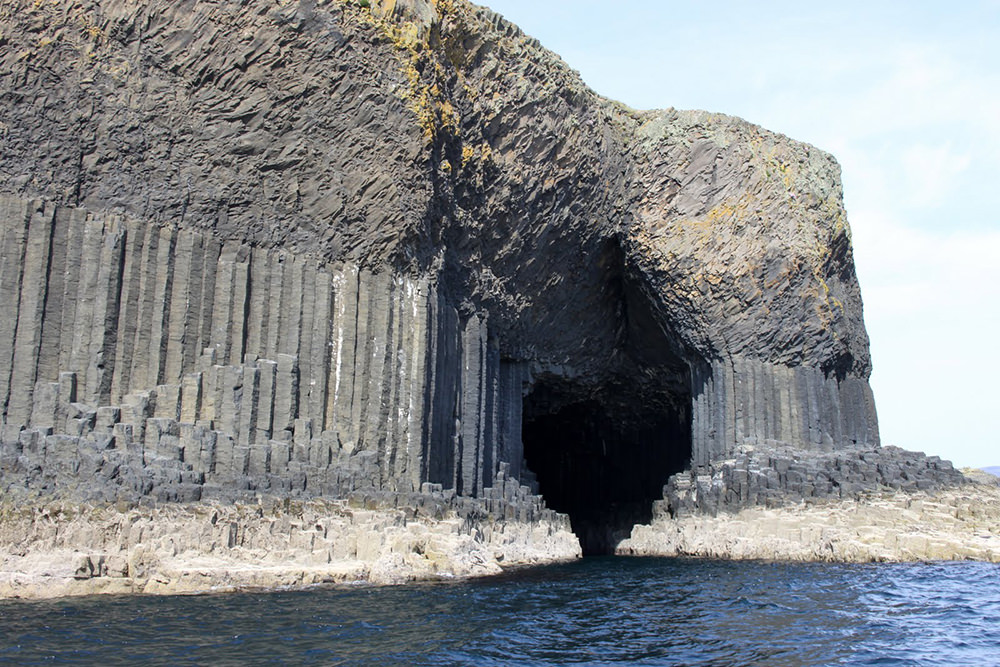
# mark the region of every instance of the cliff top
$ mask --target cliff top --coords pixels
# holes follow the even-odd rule
[[[792,365],[817,365],[829,373],[868,375],[870,364],[836,162],[826,153],[732,117],[696,111],[636,111],[594,94],[564,62],[499,15],[463,0],[276,2],[272,1],[147,3],[130,0],[43,2],[19,0],[0,9],[0,172],[3,192],[208,231],[216,236],[364,265],[433,274],[454,298],[489,313],[506,355],[556,362],[572,358],[582,370],[602,364],[624,336],[607,322],[617,303],[638,303],[677,346],[707,357],[736,354]]]

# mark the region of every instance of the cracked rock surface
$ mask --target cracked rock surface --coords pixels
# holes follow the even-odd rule
[[[8,3],[2,17],[0,164],[4,192],[24,197],[44,197],[69,206],[128,213],[153,223],[174,224],[262,247],[280,247],[329,259],[417,272],[438,271],[455,301],[489,311],[504,354],[553,362],[571,359],[580,372],[607,370],[616,339],[614,282],[621,274],[640,288],[679,345],[704,357],[734,354],[867,378],[870,363],[837,166],[826,153],[737,119],[703,112],[637,112],[593,94],[561,60],[496,14],[466,2],[375,2],[369,9],[347,2],[142,3],[120,0],[112,2]]]
[[[11,497],[111,503],[248,503],[261,496],[301,500],[359,498],[417,508],[446,496],[465,512],[545,530],[565,529],[566,513],[593,550],[610,550],[618,534],[648,520],[663,489],[691,515],[832,492],[834,486],[758,473],[791,450],[811,475],[835,460],[854,460],[879,446],[868,346],[837,162],[823,151],[732,117],[698,111],[637,111],[595,94],[562,60],[494,12],[463,0],[276,0],[145,2],[134,0],[9,1],[0,8],[0,481]],[[869,483],[895,487],[907,466],[892,464],[873,482],[868,464],[837,472],[837,491]],[[915,463],[927,485],[951,479],[950,469],[889,453],[883,458]],[[696,500],[697,479],[721,471],[725,484]]]

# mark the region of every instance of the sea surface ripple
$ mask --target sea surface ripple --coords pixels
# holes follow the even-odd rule
[[[623,558],[589,558],[572,564],[526,569],[483,580],[388,587],[353,586],[290,592],[164,597],[96,597],[37,602],[0,601],[0,664],[115,664],[530,665],[1000,665],[1000,566],[980,563],[938,563],[850,565]]]

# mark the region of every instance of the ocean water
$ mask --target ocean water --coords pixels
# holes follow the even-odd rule
[[[590,558],[571,564],[526,569],[489,579],[380,588],[362,585],[291,592],[165,597],[97,597],[36,602],[0,601],[0,664],[113,664],[517,665],[1000,665],[1000,565],[972,563],[845,565],[626,558]]]

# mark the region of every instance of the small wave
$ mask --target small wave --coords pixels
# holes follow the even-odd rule
[[[984,564],[837,565],[777,563],[734,563],[661,559],[585,559],[579,563],[527,570],[497,579],[384,588],[347,586],[304,591],[169,598],[94,598],[44,603],[0,603],[0,664],[126,664],[231,663],[237,654],[241,662],[354,665],[608,665],[887,665],[990,664],[1000,652],[1000,568]]]

